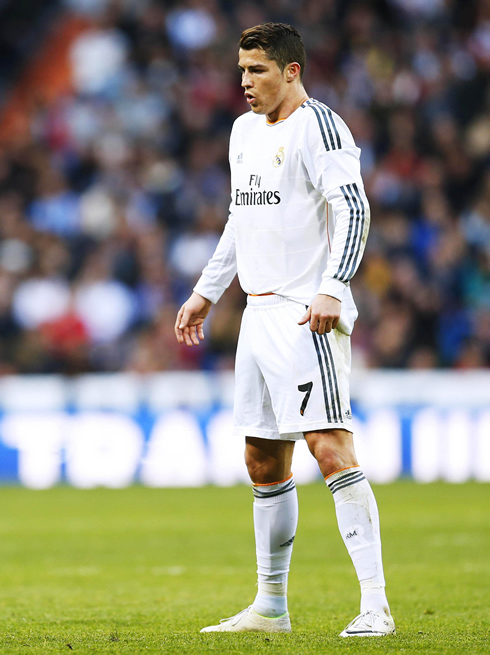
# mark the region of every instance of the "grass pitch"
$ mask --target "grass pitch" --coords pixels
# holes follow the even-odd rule
[[[375,488],[381,515],[384,556],[389,598],[399,634],[381,639],[343,640],[336,636],[358,612],[358,587],[355,575],[337,530],[332,499],[322,483],[299,488],[300,522],[294,550],[289,599],[293,628],[292,635],[234,634],[199,634],[200,628],[239,611],[253,600],[255,589],[254,545],[251,520],[252,494],[247,487],[162,490],[135,487],[123,490],[78,490],[61,487],[39,493],[19,488],[0,488],[0,650],[7,653],[201,653],[236,654],[391,653],[414,652],[437,653],[490,653],[490,490],[488,485],[418,485],[402,482]]]

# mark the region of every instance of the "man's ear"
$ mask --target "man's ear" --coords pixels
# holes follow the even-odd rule
[[[293,81],[300,75],[301,67],[297,62],[293,62],[287,65],[286,76],[287,82],[291,82]]]

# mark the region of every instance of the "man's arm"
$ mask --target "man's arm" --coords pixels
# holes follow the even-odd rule
[[[370,212],[361,177],[359,160],[360,150],[356,147],[351,134],[344,122],[337,115],[329,114],[338,132],[338,141],[328,144],[326,148],[321,133],[321,126],[327,127],[323,122],[323,113],[317,110],[307,123],[302,146],[302,155],[312,183],[331,206],[334,220],[334,232],[329,260],[316,296],[299,324],[310,322],[310,329],[322,334],[336,328],[340,320],[341,304],[345,290],[358,267],[364,251],[370,222]]]
[[[365,249],[370,223],[370,208],[361,179],[331,190],[324,195],[332,208],[335,219],[335,228],[330,255],[326,269],[322,276],[319,292],[333,296],[341,300],[344,290],[358,269]]]
[[[335,216],[335,229],[330,256],[326,269],[323,274],[318,294],[299,323],[301,325],[310,322],[310,329],[321,335],[336,328],[339,322],[341,309],[341,303],[344,291],[359,266],[365,247],[370,221],[369,205],[363,188],[354,183],[333,190],[327,195]]]
[[[234,216],[231,212],[220,240],[212,257],[209,261],[193,290],[200,295],[208,299],[215,305],[221,296],[231,283],[236,274],[237,270],[235,240]]]
[[[188,346],[197,345],[204,339],[203,323],[209,312],[212,303],[216,303],[231,283],[237,272],[233,216],[231,213],[215,252],[195,286],[192,294],[188,300],[183,304],[178,313],[175,325],[175,333],[179,343],[184,343]]]

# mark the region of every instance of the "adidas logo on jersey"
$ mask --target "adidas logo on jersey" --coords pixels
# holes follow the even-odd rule
[[[242,164],[243,162],[243,152],[239,154],[237,158],[237,164]]]

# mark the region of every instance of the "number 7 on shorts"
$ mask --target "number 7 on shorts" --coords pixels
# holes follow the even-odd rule
[[[300,409],[300,413],[303,417],[308,402],[310,397],[311,391],[313,386],[313,382],[311,381],[309,382],[298,386],[298,390],[301,392],[306,392],[306,394],[301,405]]]

